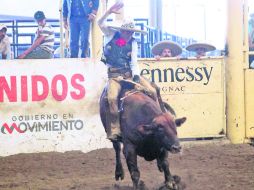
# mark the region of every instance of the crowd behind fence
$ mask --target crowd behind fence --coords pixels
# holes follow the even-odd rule
[[[164,40],[170,40],[177,43],[182,46],[183,50],[188,45],[192,43],[197,42],[195,40],[178,36],[157,30],[157,29],[149,27],[149,23],[148,19],[136,18],[138,19],[134,19],[136,26],[143,30],[147,31],[148,33],[147,35],[135,34],[135,38],[137,39],[139,51],[138,53],[138,57],[143,58],[148,58],[152,57],[151,51],[151,47],[159,41]],[[14,58],[16,58],[25,50],[32,44],[35,37],[35,33],[38,26],[33,19],[18,19],[16,20],[0,20],[0,23],[3,23],[8,27],[7,34],[10,38],[11,42],[11,46]],[[49,23],[53,27],[55,34],[55,38],[54,49],[57,49],[60,45],[60,24],[58,19],[47,19],[47,23]],[[187,56],[187,52],[183,51],[182,57]]]

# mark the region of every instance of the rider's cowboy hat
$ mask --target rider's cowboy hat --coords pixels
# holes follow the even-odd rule
[[[176,56],[177,56],[182,53],[182,49],[181,46],[174,42],[167,40],[163,40],[165,41],[161,41],[155,44],[152,48],[152,54],[155,55],[161,55],[162,52],[165,48],[170,49],[173,57]]]
[[[139,29],[135,26],[135,23],[131,20],[123,20],[121,24],[111,25],[108,27],[115,30],[123,30],[135,32],[145,34],[147,34],[147,32],[143,30]]]
[[[0,30],[5,29],[7,32],[7,26],[5,24],[1,23],[0,24]]]
[[[192,51],[196,52],[198,48],[199,49],[204,49],[205,52],[214,51],[216,49],[213,45],[206,43],[194,43],[189,45],[185,48],[187,49],[185,50]]]

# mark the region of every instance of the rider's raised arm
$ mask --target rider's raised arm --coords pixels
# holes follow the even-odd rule
[[[140,72],[139,67],[137,63],[137,55],[138,47],[137,42],[138,41],[134,40],[132,42],[132,47],[131,58],[130,67],[132,71],[133,76],[136,75],[140,75]]]
[[[98,21],[98,24],[105,36],[110,37],[108,36],[113,36],[115,32],[115,31],[106,24],[106,20],[109,15],[113,13],[115,14],[119,14],[119,10],[125,5],[121,2],[116,2],[115,4],[110,7]]]
[[[98,24],[101,30],[105,36],[110,36],[114,35],[115,31],[113,29],[109,28],[109,27],[106,22],[107,17],[111,14],[109,10],[107,11],[106,11],[104,15],[98,20]]]

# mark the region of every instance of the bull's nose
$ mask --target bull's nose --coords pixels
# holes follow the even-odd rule
[[[174,149],[182,150],[181,149],[182,147],[178,144],[177,146],[176,144],[171,147]]]

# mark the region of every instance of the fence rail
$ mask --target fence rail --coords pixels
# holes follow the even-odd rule
[[[145,30],[149,33],[147,35],[135,34],[135,38],[137,39],[139,49],[138,56],[142,58],[148,58],[152,57],[151,52],[151,47],[157,42],[163,40],[169,40],[179,43],[183,48],[192,43],[196,40],[185,38],[164,32],[159,31],[153,28],[149,27],[149,23],[148,19],[138,18],[134,19],[136,26],[143,30]],[[0,23],[5,23],[8,29],[7,34],[11,40],[11,45],[13,54],[15,58],[31,45],[33,42],[35,37],[35,33],[37,28],[37,24],[33,20],[25,19],[20,20],[0,20]],[[57,49],[60,45],[60,24],[58,19],[48,19],[47,21],[53,28],[55,32],[55,40],[54,49]]]

